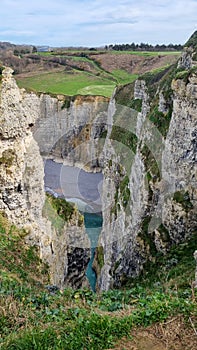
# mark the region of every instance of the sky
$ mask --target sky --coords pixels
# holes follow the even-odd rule
[[[134,42],[136,43],[163,44],[184,44],[194,31],[197,30],[197,0],[154,0],[70,0],[1,0],[0,41],[7,41],[17,44],[48,45],[53,47],[68,46],[80,46],[97,47],[108,44],[130,43]]]

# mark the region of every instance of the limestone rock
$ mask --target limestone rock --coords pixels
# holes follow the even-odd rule
[[[7,67],[3,72],[3,76],[1,88],[0,113],[0,208],[14,224],[25,229],[25,238],[27,243],[38,246],[40,250],[40,256],[44,261],[48,263],[50,269],[51,283],[57,285],[62,288],[68,285],[74,288],[82,286],[86,279],[85,274],[86,269],[90,256],[90,243],[85,230],[84,224],[78,226],[78,214],[75,212],[70,224],[66,224],[63,231],[60,236],[48,219],[43,217],[42,213],[45,200],[44,185],[44,167],[43,160],[40,153],[40,149],[38,144],[33,136],[32,130],[43,114],[47,113],[50,117],[59,110],[61,111],[62,102],[49,96],[41,95],[40,97],[33,93],[28,93],[23,89],[19,89],[12,75],[13,71]],[[75,246],[73,249],[73,238],[75,237]]]
[[[189,47],[190,48],[185,48],[185,49],[182,54],[180,59],[179,60],[178,64],[178,68],[189,69],[192,67],[192,57],[193,49]]]

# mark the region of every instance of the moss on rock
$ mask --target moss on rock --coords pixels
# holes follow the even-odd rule
[[[0,165],[2,165],[7,168],[10,168],[12,166],[16,156],[14,150],[12,149],[8,149],[4,151],[3,151],[2,155],[0,159]]]
[[[186,212],[187,212],[192,209],[193,209],[193,204],[192,204],[190,199],[189,192],[187,191],[178,191],[174,193],[173,200],[180,204],[181,204],[181,205]]]

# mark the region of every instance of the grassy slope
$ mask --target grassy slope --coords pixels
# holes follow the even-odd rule
[[[65,71],[49,73],[49,72],[44,73],[44,72],[37,75],[33,71],[32,76],[26,77],[16,77],[20,87],[23,87],[37,91],[48,92],[57,94],[74,95],[80,94],[85,95],[100,95],[110,97],[116,85],[122,85],[133,82],[139,75],[133,74],[129,74],[125,69],[114,69],[111,73],[102,68],[100,64],[94,59],[92,59],[87,55],[93,52],[85,52],[86,57],[78,57],[83,53],[75,51],[64,53],[58,56],[53,53],[39,53],[39,56],[47,57],[51,57],[55,56],[63,58],[67,60],[69,67],[73,65],[74,61],[76,64],[89,64],[91,70],[87,72],[85,68],[79,69],[73,66],[70,71]],[[171,52],[138,52],[132,51],[130,52],[110,51],[110,54],[117,55],[125,54],[129,55],[132,54],[145,57],[158,56],[172,54]]]
[[[86,90],[82,90],[88,87],[89,89],[89,94],[97,94],[97,89],[102,91],[102,95],[107,96],[111,96],[113,90],[115,86],[113,82],[106,80],[102,79],[91,74],[85,72],[75,71],[76,72],[68,73],[64,72],[48,73],[42,74],[38,76],[34,76],[21,79],[23,80],[17,80],[20,87],[23,87],[37,91],[48,92],[58,94],[72,95],[83,94],[88,94]]]
[[[197,319],[196,297],[191,288],[191,282],[194,277],[195,264],[192,254],[197,244],[195,235],[188,244],[181,245],[179,249],[175,248],[170,254],[161,260],[160,268],[149,272],[136,282],[131,281],[129,286],[123,290],[113,290],[97,295],[87,290],[72,291],[68,289],[62,292],[44,287],[48,282],[46,267],[42,265],[36,254],[35,248],[28,248],[21,237],[26,233],[22,230],[18,230],[9,224],[7,220],[0,213],[0,292],[1,296],[0,303],[0,346],[1,350],[10,349],[20,350],[39,349],[45,350],[60,349],[77,350],[82,349],[87,350],[106,349],[112,347],[117,340],[123,336],[127,337],[132,327],[143,326],[145,327],[155,322],[161,322],[172,316],[180,314],[188,321],[189,317],[195,327]]]

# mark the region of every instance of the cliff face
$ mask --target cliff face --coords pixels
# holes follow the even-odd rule
[[[1,174],[0,207],[15,224],[26,227],[24,234],[29,242],[40,245],[41,256],[49,262],[53,283],[62,286],[80,287],[85,281],[84,276],[90,253],[90,246],[80,214],[75,211],[67,224],[57,218],[57,214],[45,198],[43,180],[44,174],[42,156],[60,161],[70,165],[75,165],[90,171],[102,171],[104,176],[102,200],[103,206],[103,227],[95,257],[94,266],[97,272],[97,288],[104,290],[124,284],[128,279],[138,276],[147,263],[155,262],[158,254],[165,254],[172,245],[181,243],[196,232],[197,193],[196,181],[197,121],[196,117],[197,99],[197,76],[191,64],[192,58],[187,55],[182,57],[181,68],[171,67],[155,75],[148,74],[136,81],[133,87],[126,86],[123,91],[119,90],[111,100],[100,97],[79,97],[67,99],[63,96],[55,96],[28,94],[23,90],[19,90],[9,70],[5,70],[1,91],[1,124],[0,128],[1,142],[0,158]],[[125,106],[125,89],[128,102]]]
[[[127,139],[126,147],[118,148],[113,141],[113,131],[109,131],[105,146],[108,160],[104,172],[103,197],[103,229],[100,239],[101,248],[98,249],[96,259],[102,261],[102,267],[96,264],[98,273],[98,288],[103,290],[113,287],[118,287],[125,283],[128,279],[136,277],[142,270],[147,262],[155,262],[158,253],[165,254],[172,245],[182,242],[192,235],[197,233],[197,192],[196,185],[197,175],[196,171],[197,151],[197,120],[196,116],[197,104],[196,94],[197,88],[197,78],[195,70],[183,72],[188,77],[183,79],[183,73],[177,72],[176,67],[173,72],[168,73],[167,80],[171,76],[172,84],[165,85],[165,80],[161,81],[154,94],[152,90],[154,83],[148,86],[146,78],[135,83],[133,102],[129,105],[134,106],[141,100],[141,110],[136,116],[131,109],[120,108],[122,113],[127,116],[127,125],[133,124],[132,131]],[[124,130],[121,136],[122,142],[128,133],[128,126],[121,120],[120,124]],[[130,163],[121,160],[124,151],[130,159]],[[134,151],[129,146],[129,138],[136,142]],[[116,124],[116,112],[114,112],[112,126]],[[136,141],[133,137],[133,133],[138,137]],[[102,251],[103,258],[98,259]]]
[[[3,71],[3,76],[0,95],[0,177],[0,208],[11,221],[16,225],[24,228],[24,238],[31,244],[36,244],[40,249],[40,254],[42,259],[49,264],[51,277],[51,282],[61,287],[68,286],[79,287],[86,281],[85,274],[86,267],[88,263],[90,254],[89,248],[90,244],[85,232],[85,228],[79,213],[75,211],[67,224],[61,222],[58,227],[54,224],[52,219],[56,213],[50,218],[51,207],[46,210],[43,218],[43,207],[45,202],[44,183],[44,168],[42,159],[38,145],[33,136],[32,129],[39,118],[43,109],[43,96],[39,97],[33,93],[29,94],[18,88],[15,81],[12,76],[12,71],[8,68]],[[76,260],[80,261],[76,268]],[[73,237],[75,237],[75,242],[73,245]],[[79,256],[78,247],[80,250],[80,258]]]
[[[103,145],[104,138],[106,127],[106,122],[109,99],[99,96],[95,97],[89,96],[78,96],[69,100],[64,100],[64,96],[58,96],[57,98],[53,98],[47,95],[42,95],[40,99],[41,105],[41,111],[40,116],[35,125],[34,130],[34,137],[38,143],[42,155],[46,158],[51,158],[69,165],[75,165],[86,170],[97,171],[102,167],[102,161],[100,157]]]

